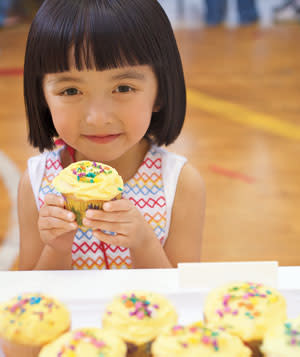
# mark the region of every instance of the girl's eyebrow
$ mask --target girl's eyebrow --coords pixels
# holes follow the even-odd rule
[[[74,77],[70,76],[62,76],[64,77],[59,77],[52,79],[48,80],[47,83],[48,84],[55,85],[64,82],[71,82],[84,83],[82,82],[84,81],[79,78]]]
[[[117,80],[130,79],[134,79],[142,81],[146,80],[145,79],[145,75],[139,72],[135,71],[130,71],[126,72],[112,76],[111,79],[113,81]]]

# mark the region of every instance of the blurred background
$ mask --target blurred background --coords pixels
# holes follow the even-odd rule
[[[277,260],[282,265],[300,265],[300,45],[300,0],[160,0],[172,23],[181,53],[188,91],[188,107],[185,125],[181,136],[169,149],[186,156],[201,173],[205,180],[207,192],[207,208],[202,250],[202,261]],[[16,205],[17,188],[20,175],[26,168],[28,157],[39,153],[28,145],[27,138],[22,83],[24,53],[26,38],[33,15],[42,2],[41,0],[0,0],[0,270],[14,269],[18,253],[18,235]]]

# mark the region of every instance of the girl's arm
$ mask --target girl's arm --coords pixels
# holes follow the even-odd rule
[[[157,238],[148,240],[149,243],[144,245],[137,250],[131,251],[131,255],[134,267],[168,268],[175,267],[181,262],[200,262],[200,256],[202,236],[204,220],[205,204],[205,189],[203,181],[197,170],[187,163],[181,171],[178,182],[172,212],[171,223],[168,237],[163,249]]]
[[[44,246],[39,236],[39,233],[37,225],[38,217],[38,212],[30,182],[28,172],[26,171],[21,178],[18,189],[18,212],[20,236],[19,270],[33,270],[43,250]]]
[[[171,223],[168,238],[164,247],[166,253],[172,265],[176,268],[178,263],[183,262],[199,262],[200,260],[202,237],[204,224],[205,208],[205,203],[206,199],[204,182],[198,171],[194,167],[187,163],[183,168],[179,177],[177,188],[172,211]]]
[[[38,224],[40,217],[36,204],[29,177],[27,170],[21,178],[18,190],[18,210],[20,233],[20,245],[19,270],[56,270],[71,269],[71,249],[69,253],[61,252],[50,245],[44,243],[41,237]],[[73,232],[68,234],[74,236]]]

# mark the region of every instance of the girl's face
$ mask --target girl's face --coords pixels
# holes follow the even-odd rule
[[[69,72],[47,74],[44,79],[43,86],[45,97],[51,113],[54,125],[59,135],[66,143],[77,151],[77,159],[86,159],[107,162],[116,160],[129,150],[139,143],[144,136],[150,124],[152,112],[158,110],[155,106],[158,89],[157,78],[149,65],[138,65],[102,71],[90,70],[79,71],[74,68]]]

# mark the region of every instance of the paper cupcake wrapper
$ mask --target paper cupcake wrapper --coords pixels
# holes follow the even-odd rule
[[[140,345],[136,345],[132,343],[127,343],[127,357],[151,357],[151,346],[153,341],[150,341],[150,342]]]
[[[262,343],[262,341],[258,340],[254,340],[256,341],[246,341],[248,342],[243,341],[246,346],[252,351],[251,357],[263,357],[263,353],[261,352],[260,347]]]
[[[39,345],[29,345],[13,342],[8,340],[1,337],[0,338],[0,349],[2,349],[5,357],[38,357],[43,346],[52,341],[49,341],[46,343]],[[71,325],[70,327],[64,331],[61,332],[61,334],[57,335],[56,339],[57,338],[61,335],[67,332],[71,329]]]
[[[68,194],[63,194],[66,204],[66,209],[73,212],[75,215],[78,226],[86,230],[88,229],[88,228],[84,226],[82,222],[86,212],[89,209],[102,209],[103,204],[109,201],[97,200],[83,200],[77,199],[74,195]],[[121,199],[122,195],[122,194],[121,193],[112,200]]]
[[[33,346],[14,343],[1,338],[0,341],[0,347],[2,348],[5,357],[14,357],[18,356],[27,357],[37,357],[42,346]]]

